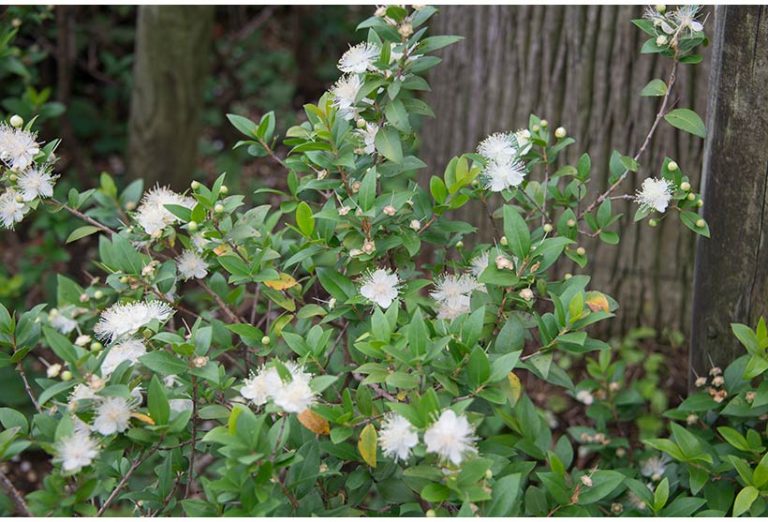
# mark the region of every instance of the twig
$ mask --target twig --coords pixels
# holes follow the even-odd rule
[[[189,497],[193,480],[195,460],[195,452],[197,429],[196,421],[197,411],[198,389],[196,375],[191,377],[192,381],[192,388],[193,394],[192,398],[193,410],[190,422],[191,422],[192,427],[190,453],[189,461],[188,476],[184,494],[185,499]]]
[[[15,487],[8,477],[0,470],[0,485],[9,495],[13,500],[18,513],[25,517],[32,517],[34,516],[30,510],[23,496]]]
[[[49,204],[55,204],[59,206],[67,211],[71,214],[79,218],[97,228],[103,232],[111,235],[116,233],[116,231],[81,212],[73,208],[66,204],[55,199],[51,198]]]
[[[43,413],[40,405],[36,399],[32,390],[21,362],[17,363],[17,370],[23,382],[24,387],[26,392],[38,413]]]
[[[159,447],[162,441],[160,441],[151,448],[145,451],[140,458],[134,461],[129,469],[113,491],[98,511],[95,517],[101,517],[108,507],[115,499],[137,468],[143,464],[147,459],[153,455],[155,450]]]

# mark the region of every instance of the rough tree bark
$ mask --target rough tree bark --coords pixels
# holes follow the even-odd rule
[[[210,6],[175,6],[143,5],[138,8],[137,33],[133,85],[129,126],[128,164],[130,178],[144,178],[147,187],[159,181],[179,189],[187,185],[195,170],[203,99],[203,88],[208,69],[214,8]]]
[[[704,201],[703,214],[710,224],[712,238],[698,240],[696,256],[692,342],[690,356],[692,376],[706,374],[713,364],[723,367],[743,352],[731,332],[729,323],[740,322],[754,326],[758,318],[768,313],[768,87],[768,6],[726,6],[717,8],[707,126],[709,130],[703,167]]]
[[[425,175],[440,174],[452,155],[474,150],[479,140],[493,131],[525,128],[531,111],[556,126],[562,125],[578,140],[565,157],[573,165],[582,150],[591,154],[596,190],[607,187],[608,160],[613,149],[632,156],[652,124],[659,99],[639,97],[640,90],[652,78],[665,78],[670,62],[655,55],[640,55],[639,50],[646,36],[629,22],[642,14],[638,6],[447,6],[437,15],[432,34],[458,34],[467,39],[443,51],[444,63],[433,70],[429,100],[439,118],[424,124],[422,158],[430,165]],[[614,208],[623,212],[620,245],[612,246],[593,241],[586,242],[594,286],[616,297],[623,307],[608,327],[616,333],[641,325],[688,331],[694,238],[675,218],[664,220],[657,229],[630,223],[635,210],[630,203],[617,201]],[[625,180],[624,191],[633,192],[644,177],[657,174],[664,156],[673,157],[694,183],[698,183],[703,141],[663,125],[641,161],[641,175]],[[703,65],[681,67],[676,96],[670,102],[703,113],[706,106],[707,52]],[[483,212],[469,205],[456,215],[478,226],[486,242],[492,233]],[[562,271],[580,272],[572,266],[561,266]]]

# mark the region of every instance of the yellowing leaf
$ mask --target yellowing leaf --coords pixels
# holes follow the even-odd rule
[[[520,398],[522,394],[522,384],[520,380],[514,372],[509,372],[507,376],[507,380],[502,382],[503,387],[511,406],[514,406]]]
[[[328,435],[330,432],[330,427],[327,420],[309,409],[306,409],[298,414],[297,418],[301,424],[314,433],[321,435]]]
[[[264,284],[273,289],[279,291],[288,289],[298,285],[298,283],[291,275],[284,273],[280,273],[279,279],[270,281],[266,281]]]
[[[231,249],[228,245],[224,244],[222,244],[218,246],[213,250],[216,255],[219,256],[223,255],[231,251]]]
[[[586,302],[591,311],[596,312],[600,311],[609,312],[609,303],[605,295],[599,292],[593,291],[587,293],[587,297]]]
[[[375,468],[377,464],[377,433],[375,428],[372,424],[368,424],[361,432],[358,442],[358,450],[364,461],[371,467]]]
[[[132,417],[150,425],[155,425],[155,421],[150,417],[144,414],[135,412],[131,412],[131,417]]]

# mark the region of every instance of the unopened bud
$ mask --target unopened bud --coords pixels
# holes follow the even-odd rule
[[[572,219],[568,219],[566,223],[568,227],[575,227],[576,223],[576,221],[575,220],[571,218]]]
[[[493,473],[491,469],[490,468],[485,471],[485,477],[486,479],[490,479],[493,477]]]
[[[207,365],[209,360],[209,358],[205,356],[197,356],[192,359],[192,365],[197,368],[201,368]]]
[[[532,130],[535,132],[537,132],[541,129],[540,125],[536,124],[535,124],[532,126]]]
[[[555,131],[555,137],[559,139],[565,138],[567,134],[566,129],[563,127],[558,127]]]
[[[702,207],[704,203],[702,199],[699,199],[696,203],[696,204],[698,207]]]
[[[214,208],[214,212],[218,214],[220,214],[224,212],[224,206],[221,204],[216,204]]]
[[[546,223],[543,227],[544,232],[546,233],[550,233],[553,231],[553,227],[550,223]]]
[[[102,299],[104,296],[104,295],[103,291],[99,290],[96,290],[94,293],[94,298],[98,300],[98,299]]]
[[[546,128],[548,125],[548,120],[545,119],[540,121],[540,124],[542,128]]]
[[[426,511],[426,517],[428,517],[432,518],[437,516],[436,512],[434,509],[430,509]]]
[[[193,180],[190,185],[193,190],[197,190],[201,185],[199,181],[195,180]]]
[[[689,182],[684,182],[680,184],[680,189],[687,192],[688,191],[691,189],[691,186]]]
[[[393,216],[396,214],[396,210],[393,206],[389,205],[388,205],[383,208],[382,212],[387,215],[389,216]]]
[[[463,241],[459,241],[455,244],[455,248],[459,250],[463,248],[464,246]]]
[[[413,33],[413,27],[411,23],[409,22],[405,22],[400,25],[398,32],[402,38],[409,38]]]
[[[508,241],[506,237],[507,236],[502,236],[500,239],[499,243],[504,246],[506,246],[508,245]]]
[[[666,5],[660,4],[659,4],[655,6],[656,11],[661,14],[665,13],[666,9]]]
[[[101,342],[95,341],[90,344],[90,350],[94,352],[98,352],[102,350],[103,346]]]
[[[576,250],[577,255],[582,256],[586,255],[586,251],[584,247],[578,247]]]
[[[12,116],[11,117],[9,121],[12,127],[17,128],[21,128],[24,124],[24,119],[20,116],[16,114]]]
[[[696,195],[694,193],[690,193],[685,197],[690,201],[694,201],[696,199]]]
[[[419,231],[421,227],[421,224],[419,220],[415,219],[410,222],[410,228],[415,231]]]
[[[265,346],[270,344],[271,343],[271,339],[270,337],[265,335],[266,336],[263,336],[261,340],[261,344]]]
[[[677,170],[678,168],[678,164],[674,161],[670,161],[667,166],[667,169],[671,172],[673,172]]]
[[[699,421],[699,417],[695,414],[690,414],[686,417],[686,421],[687,425],[692,425]]]
[[[377,17],[384,17],[386,14],[386,6],[379,6],[375,11],[374,15]]]
[[[126,284],[130,281],[129,280],[128,276],[121,276],[119,280],[121,284]]]
[[[355,181],[351,184],[351,188],[353,192],[353,193],[357,193],[360,190],[361,186],[361,182],[359,181]]]
[[[345,216],[350,212],[351,208],[346,206],[343,206],[338,209],[339,216]]]
[[[668,39],[665,35],[661,35],[656,38],[656,45],[660,47],[664,46],[668,43]]]
[[[367,123],[363,118],[359,118],[356,122],[356,126],[361,129],[366,127]]]
[[[227,186],[225,185],[221,185],[220,190],[220,194],[224,194],[224,195],[228,194],[229,190]]]
[[[73,377],[73,375],[71,371],[67,370],[61,373],[61,380],[65,382],[70,381]]]
[[[363,245],[362,249],[364,253],[369,254],[373,253],[375,250],[375,244],[371,241],[366,241]]]
[[[534,298],[534,294],[532,290],[529,288],[525,288],[525,289],[520,290],[519,295],[522,299],[526,301],[530,301]]]
[[[89,296],[85,293],[81,294],[80,293],[79,300],[82,304],[83,303],[87,302],[89,300]]]
[[[623,506],[620,502],[615,502],[611,504],[611,512],[614,514],[621,514],[623,511]]]
[[[722,386],[725,382],[723,376],[719,375],[715,377],[714,377],[712,381],[712,385],[718,387]]]
[[[752,391],[750,391],[745,394],[745,398],[748,403],[752,403],[755,400],[756,396],[756,392]]]
[[[722,374],[722,370],[720,367],[714,366],[710,371],[710,376],[715,376],[720,375]]]
[[[565,274],[564,275],[564,280],[568,280],[572,278],[572,274],[571,273],[567,273]]]
[[[707,381],[706,377],[705,377],[701,376],[703,377],[698,377],[695,381],[695,386],[698,387],[702,387],[706,385]]]
[[[584,475],[580,477],[580,480],[583,485],[587,487],[591,487],[593,484],[591,477],[587,476],[588,475]]]
[[[696,222],[696,227],[699,228],[703,228],[706,224],[705,220],[701,219],[698,219]]]
[[[91,342],[91,336],[89,335],[80,335],[76,338],[75,342],[75,346],[76,345],[80,347],[83,347]]]
[[[656,219],[652,218],[648,220],[648,225],[651,227],[655,227],[658,225],[658,221]]]
[[[48,367],[46,372],[47,376],[47,377],[52,379],[58,376],[60,373],[62,369],[62,365],[57,363]]]

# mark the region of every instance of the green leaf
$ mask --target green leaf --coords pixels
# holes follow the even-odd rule
[[[658,79],[654,79],[649,82],[641,91],[641,96],[664,96],[667,92],[667,86],[664,81]]]
[[[148,408],[150,415],[155,421],[157,425],[165,425],[169,421],[170,411],[168,400],[165,393],[164,388],[157,376],[158,375],[154,375],[149,385],[147,398]]]
[[[759,495],[759,490],[752,486],[748,486],[743,488],[736,497],[733,508],[733,517],[738,517],[747,511],[752,505]]]
[[[44,326],[43,329],[44,336],[50,347],[59,358],[69,363],[71,368],[75,368],[77,365],[77,353],[73,345],[70,340],[58,332],[48,326]]]
[[[624,479],[624,475],[616,471],[596,471],[591,475],[592,483],[592,487],[582,487],[578,502],[581,506],[597,502],[607,496],[623,484]]]
[[[362,210],[366,212],[372,208],[374,204],[376,196],[377,172],[375,168],[370,168],[363,178],[358,195],[358,202]]]
[[[403,104],[400,100],[395,100],[388,103],[385,108],[385,115],[389,123],[398,130],[406,133],[411,132],[411,128],[408,117],[408,114]]]
[[[165,375],[175,375],[183,373],[187,370],[187,364],[181,360],[165,351],[154,351],[140,357],[139,360],[142,364],[151,370],[158,372]]]
[[[689,109],[680,108],[671,111],[664,116],[665,120],[674,127],[702,138],[706,138],[706,128],[700,116],[695,112]]]
[[[256,132],[258,127],[256,123],[247,118],[238,115],[232,114],[227,114],[226,116],[232,125],[239,131],[245,135],[249,137],[253,138],[257,137]]]
[[[666,504],[669,497],[669,480],[665,477],[659,484],[656,489],[654,493],[653,509],[657,512],[661,510]]]
[[[508,205],[504,205],[503,210],[503,229],[512,253],[520,259],[525,258],[530,250],[531,241],[529,229],[525,221],[515,208]]]
[[[302,201],[297,205],[295,217],[297,225],[300,231],[307,237],[311,237],[315,228],[315,222],[311,207],[306,202]]]
[[[478,346],[472,351],[468,362],[467,369],[470,385],[476,388],[488,381],[491,371],[490,365],[487,357],[483,349]]]
[[[74,242],[82,238],[95,233],[101,230],[97,227],[88,225],[87,226],[83,226],[76,229],[71,233],[66,240],[66,243]]]
[[[394,127],[383,127],[377,133],[374,142],[375,142],[375,146],[379,153],[389,160],[395,163],[401,163],[403,159],[403,153],[399,133]]]
[[[521,473],[515,473],[503,477],[497,480],[493,487],[492,497],[483,513],[487,517],[496,517],[511,516],[515,514],[512,511],[520,493],[521,477]]]

